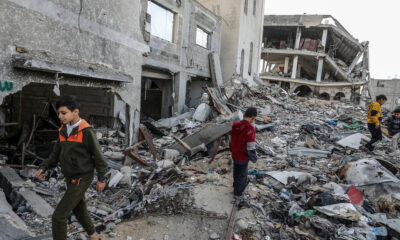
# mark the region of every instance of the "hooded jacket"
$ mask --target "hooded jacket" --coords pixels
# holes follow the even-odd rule
[[[369,108],[367,116],[368,118],[367,123],[370,124],[374,124],[377,126],[379,126],[382,119],[382,114],[381,105],[376,101],[369,103]]]
[[[73,177],[92,172],[96,169],[99,181],[103,181],[105,173],[106,173],[108,166],[103,157],[102,151],[93,128],[84,120],[82,119],[81,124],[73,129],[68,137],[67,128],[64,124],[59,130],[59,138],[49,158],[42,162],[39,168],[45,171],[56,167],[58,162],[60,164],[61,170],[65,177]]]
[[[395,117],[393,114],[387,121],[387,125],[389,134],[392,136],[400,132],[400,119],[395,118]]]
[[[246,163],[250,160],[255,162],[257,159],[256,152],[255,133],[255,129],[253,125],[249,122],[245,120],[235,122],[232,126],[231,134],[231,147],[232,157],[236,162],[241,163]]]

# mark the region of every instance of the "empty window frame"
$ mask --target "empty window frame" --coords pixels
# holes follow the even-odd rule
[[[172,42],[173,40],[174,17],[174,13],[167,9],[151,1],[148,1],[148,12],[151,16],[151,35],[155,36],[168,41]]]
[[[245,0],[244,5],[244,13],[247,14],[248,8],[248,0]]]
[[[207,32],[202,29],[203,28],[197,27],[196,32],[196,44],[207,49],[211,48],[210,47],[210,33]]]

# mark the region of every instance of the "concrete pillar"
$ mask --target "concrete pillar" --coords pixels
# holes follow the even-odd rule
[[[296,55],[293,60],[292,74],[291,77],[293,79],[295,79],[297,75],[298,60],[298,56]],[[301,34],[301,28],[298,27],[297,30],[296,34],[295,49],[298,50],[300,46]]]
[[[301,30],[298,26],[296,34],[295,49],[299,49],[301,38],[301,33],[302,35]]]
[[[316,82],[321,82],[322,75],[323,65],[323,58],[319,58],[318,63],[318,68],[317,73]]]
[[[186,86],[188,78],[187,73],[183,72],[180,72],[175,75],[174,84],[175,94],[174,111],[180,113],[182,113],[183,108],[185,104],[186,96]]]
[[[326,48],[326,44],[328,33],[328,29],[324,29],[323,32],[322,39],[321,43],[324,48],[325,51]]]
[[[316,82],[321,82],[323,66],[323,58],[319,58],[318,63],[318,68],[317,73]],[[324,29],[323,31],[321,43],[324,48],[324,52],[325,52],[326,46],[327,37],[328,33],[328,29]]]
[[[285,57],[284,70],[284,74],[287,74],[288,73],[289,63],[289,57]]]
[[[293,60],[292,73],[291,78],[294,79],[296,78],[297,74],[298,58],[298,56],[296,55]]]
[[[298,66],[296,78],[300,78],[301,76],[300,77],[301,69],[301,65],[299,64]]]

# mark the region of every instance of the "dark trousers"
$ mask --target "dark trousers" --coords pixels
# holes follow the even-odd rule
[[[73,185],[70,178],[66,178],[67,184],[67,189],[62,199],[57,206],[52,216],[52,224],[53,240],[67,240],[67,220],[69,216],[73,213],[79,222],[90,236],[95,232],[95,228],[88,213],[85,198],[85,193],[88,188],[92,182],[93,178],[93,172],[80,177],[79,185],[77,181]]]
[[[371,145],[378,141],[382,140],[382,134],[380,126],[379,125],[379,128],[374,127],[377,125],[373,124],[368,124],[368,128],[372,136],[371,140],[366,144],[366,147],[371,151],[373,151],[375,146]]]
[[[234,195],[239,196],[241,196],[242,195],[247,183],[248,167],[248,162],[247,162],[244,164],[237,164],[234,160],[233,179],[234,179],[233,183],[234,191]]]

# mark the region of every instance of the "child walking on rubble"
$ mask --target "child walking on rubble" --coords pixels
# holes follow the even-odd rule
[[[387,120],[387,124],[389,135],[392,136],[392,153],[396,153],[398,150],[398,141],[400,137],[400,106],[393,111],[394,114]]]
[[[376,101],[370,103],[369,106],[368,115],[367,113],[368,121],[367,119],[368,128],[371,134],[371,139],[363,148],[363,149],[367,148],[371,153],[374,149],[374,148],[373,144],[378,141],[382,140],[382,134],[380,124],[381,119],[382,121],[382,113],[381,106],[387,101],[387,97],[384,95],[380,95],[376,97]]]
[[[103,191],[105,186],[104,177],[107,169],[107,165],[103,157],[101,149],[93,129],[85,120],[79,117],[80,105],[73,96],[63,96],[56,104],[59,119],[63,126],[59,130],[59,138],[49,158],[42,163],[36,173],[36,177],[42,181],[45,177],[45,172],[56,167],[59,161],[61,170],[66,179],[67,189],[63,197],[54,211],[52,218],[52,227],[53,239],[58,240],[67,240],[67,219],[73,213],[92,240],[100,239],[99,235],[96,231],[87,209],[85,198],[85,193],[91,184],[94,177],[94,170],[96,169],[98,180],[96,186],[98,192]]]
[[[252,124],[257,116],[257,110],[251,107],[247,109],[244,115],[244,120],[235,122],[232,126],[231,134],[231,150],[232,156],[234,163],[233,176],[233,180],[234,194],[235,198],[240,198],[242,195],[247,183],[248,164],[249,160],[255,163],[257,160],[256,150],[255,133],[255,129]]]

